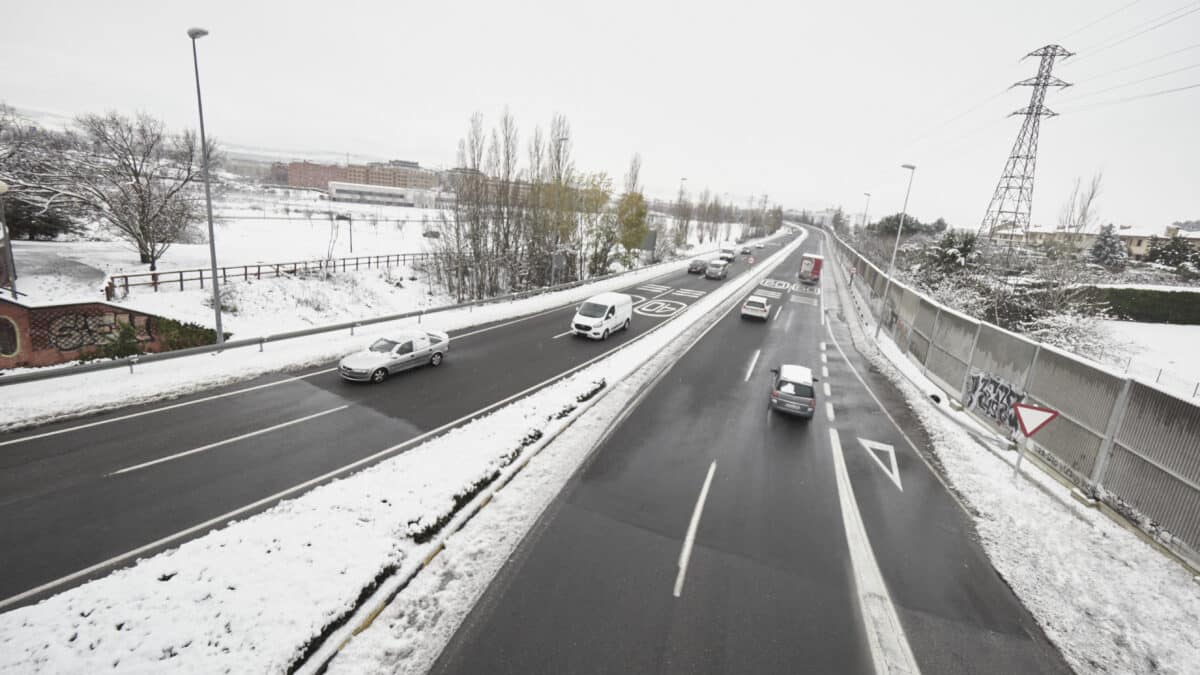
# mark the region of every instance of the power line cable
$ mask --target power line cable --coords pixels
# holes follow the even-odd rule
[[[1068,103],[1111,91],[1135,85],[1144,82],[1164,77],[1200,67],[1200,63],[1196,63],[1184,67],[1149,76],[1102,89],[1066,99],[1062,102]]]
[[[1071,113],[1086,111],[1118,104],[1149,98],[1200,88],[1200,82],[1193,84],[1175,88],[1142,94],[1134,96],[1093,103],[1074,109],[1069,109],[1064,112]]]
[[[1002,90],[992,95],[961,113],[927,130],[906,144],[910,146],[928,138],[936,134],[949,125],[978,110],[987,104],[999,98],[1010,91],[1011,87]]]
[[[1194,49],[1200,48],[1200,43],[1196,43],[1183,48],[1179,49],[1129,65],[1114,69],[1074,82],[1075,86],[1083,84],[1121,72],[1138,67],[1142,65],[1164,59],[1177,54]]]
[[[1134,0],[1080,27],[1055,41],[1060,44],[1068,38],[1078,34],[1091,27],[1119,13],[1141,1],[1139,0]]]
[[[1163,27],[1188,16],[1200,10],[1200,2],[1193,2],[1179,7],[1146,22],[1139,24],[1130,30],[1137,31],[1127,35],[1123,33],[1114,36],[1115,40],[1108,43],[1101,43],[1098,47],[1088,50],[1081,50],[1081,55],[1070,63],[1075,64],[1082,60],[1113,48],[1153,30]]]

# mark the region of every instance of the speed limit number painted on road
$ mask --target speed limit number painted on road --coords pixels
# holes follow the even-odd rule
[[[655,318],[664,318],[672,316],[687,306],[682,303],[669,300],[653,299],[635,308],[635,312],[644,316]]]

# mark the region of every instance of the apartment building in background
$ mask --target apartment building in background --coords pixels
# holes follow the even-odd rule
[[[438,185],[437,171],[420,167],[417,162],[393,160],[388,162],[340,165],[315,163],[306,161],[295,161],[287,164],[287,185],[294,187],[314,188],[328,191],[330,182],[422,190],[432,190]]]

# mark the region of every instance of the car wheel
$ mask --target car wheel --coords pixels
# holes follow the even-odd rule
[[[622,327],[622,330],[628,330],[630,323],[630,319],[626,319]]]
[[[443,354],[439,352],[436,352],[431,356],[430,363],[434,368],[440,365],[443,359]]]
[[[609,330],[605,329],[602,334],[601,338],[602,342],[603,340],[607,340],[609,336]]]
[[[370,379],[374,383],[380,383],[384,381],[388,376],[388,372],[386,368],[379,368],[372,372]]]

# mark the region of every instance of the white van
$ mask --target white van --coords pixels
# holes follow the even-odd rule
[[[607,292],[589,298],[579,306],[571,324],[570,330],[575,335],[580,335],[595,339],[606,340],[612,332],[629,328],[632,316],[632,297],[626,294]]]

